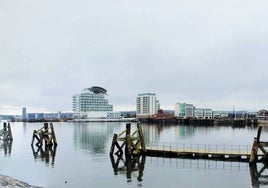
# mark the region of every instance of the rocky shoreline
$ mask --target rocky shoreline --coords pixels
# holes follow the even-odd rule
[[[11,177],[0,174],[0,187],[7,188],[42,188],[42,187],[30,185],[28,183],[15,179]]]

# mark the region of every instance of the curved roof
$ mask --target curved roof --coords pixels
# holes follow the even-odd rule
[[[82,91],[88,90],[86,91],[90,91],[96,94],[101,94],[99,93],[103,94],[107,94],[107,90],[101,87],[97,86],[92,86],[91,88],[87,88]]]

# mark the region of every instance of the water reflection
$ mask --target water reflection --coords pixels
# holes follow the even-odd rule
[[[113,134],[114,131],[120,129],[121,125],[120,123],[115,123],[113,122],[105,124],[101,123],[89,123],[83,122],[85,123],[76,123],[74,127],[74,141],[76,146],[87,151],[90,150],[94,154],[105,154],[106,152],[106,148],[107,144],[109,145],[108,141]]]
[[[169,125],[162,124],[164,125],[158,124],[143,124],[143,130],[146,144],[147,143],[152,143],[159,142],[163,137],[168,140],[168,138],[175,140],[183,139],[187,138],[192,137],[198,132],[202,133],[207,133],[214,130],[214,128],[210,126],[209,127],[201,126],[192,126],[186,125],[168,124]]]
[[[250,166],[250,171],[252,186],[254,188],[259,188],[260,186],[264,186],[268,185],[268,176],[267,171],[268,167],[268,163],[263,164],[263,165],[260,169],[259,171],[256,163],[251,165]],[[265,172],[266,170],[266,174]]]
[[[27,178],[35,184],[38,179],[44,179],[50,184],[46,187],[74,187],[79,185],[79,187],[108,187],[115,184],[119,187],[135,187],[139,186],[148,187],[154,186],[159,187],[175,187],[179,185],[183,187],[265,187],[264,185],[267,168],[261,170],[261,164],[258,164],[258,169],[250,173],[250,171],[248,163],[227,162],[216,161],[161,158],[143,157],[127,160],[118,156],[108,159],[112,138],[114,133],[118,133],[125,129],[125,123],[75,123],[55,123],[55,128],[58,140],[61,144],[60,148],[38,148],[34,145],[31,151],[29,146],[25,148],[25,138],[30,143],[32,135],[32,131],[41,125],[41,123],[16,123],[12,128],[15,141],[9,145],[0,143],[0,164],[2,173],[23,179],[25,178],[24,170],[30,167],[37,168],[33,171],[27,172]],[[255,128],[250,127],[246,128],[234,128],[227,126],[202,127],[198,126],[170,125],[164,125],[150,124],[142,123],[143,131],[146,142],[173,143],[228,144],[233,143],[238,144],[251,145],[254,137],[256,133]],[[68,180],[68,184],[64,184],[63,180]],[[64,156],[59,160],[55,158],[60,156]],[[4,152],[6,156],[10,156],[12,151],[12,156],[10,157],[4,157]],[[14,170],[17,166],[21,166],[18,170]],[[41,163],[41,165],[36,165],[36,162]],[[268,131],[263,135],[268,135]],[[35,173],[38,171],[43,173]],[[102,178],[98,178],[100,174]],[[233,181],[225,181],[229,179]],[[253,175],[251,179],[250,174]],[[218,179],[211,179],[214,177]]]
[[[10,141],[6,140],[1,142],[0,143],[0,150],[3,150],[4,152],[4,156],[7,157],[7,156],[10,157],[12,149],[12,146],[13,140],[8,140]]]
[[[115,175],[122,174],[126,174],[127,181],[130,182],[132,181],[132,173],[136,171],[138,172],[138,174],[137,178],[138,182],[142,182],[143,173],[146,159],[146,156],[142,155],[141,156],[129,157],[123,158],[123,155],[119,155],[113,156],[115,155],[110,155],[111,162],[113,170]],[[116,157],[116,161],[115,159],[114,157]]]
[[[51,165],[53,167],[55,163],[56,152],[57,150],[57,146],[53,145],[55,146],[45,146],[45,148],[44,150],[42,146],[31,146],[32,148],[33,155],[35,160],[40,159],[40,160],[45,162],[47,165]]]

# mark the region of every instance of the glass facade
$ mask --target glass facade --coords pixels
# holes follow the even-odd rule
[[[175,106],[175,111],[174,109],[175,116],[179,117],[180,118],[193,118],[194,116],[195,107],[191,104],[181,103],[176,103]]]
[[[104,94],[86,93],[83,93],[73,96],[73,111],[76,112],[80,112],[99,111],[113,111],[113,105],[112,105],[108,103],[108,99],[105,99],[105,98]]]
[[[89,112],[100,112],[99,114],[102,112],[112,112],[113,110],[113,105],[109,104],[108,99],[105,98],[106,94],[106,93],[99,92],[95,92],[87,89],[85,90],[83,90],[82,93],[75,95],[74,95],[72,100],[73,102],[73,111],[76,116],[81,116],[81,114],[85,114]]]

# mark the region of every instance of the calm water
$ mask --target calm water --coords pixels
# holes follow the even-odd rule
[[[208,187],[233,187],[242,188],[253,187],[261,182],[268,182],[268,179],[261,178],[257,181],[251,176],[249,165],[246,163],[203,160],[157,158],[148,157],[140,159],[139,164],[139,169],[135,170],[128,174],[124,169],[114,173],[114,171],[109,154],[113,133],[119,133],[125,129],[125,123],[54,123],[54,128],[56,133],[58,144],[56,151],[50,151],[48,156],[42,157],[40,151],[32,150],[31,143],[33,130],[43,127],[43,123],[11,123],[12,131],[14,140],[11,147],[0,146],[0,173],[28,182],[30,184],[48,187],[130,187],[185,187],[189,188]],[[151,125],[143,124],[143,129],[145,137],[146,143],[177,143],[210,144],[243,145],[248,145],[251,147],[252,142],[257,132],[257,128],[235,128],[223,126],[213,127],[199,127],[176,125]],[[268,140],[268,131],[264,130],[261,136],[262,140]],[[261,175],[267,175],[266,168]],[[37,152],[39,156],[35,157],[33,152]],[[124,166],[121,160],[118,166]],[[267,185],[258,185],[261,187],[268,187]],[[256,168],[262,168],[261,164]],[[251,182],[255,182],[254,186]]]

